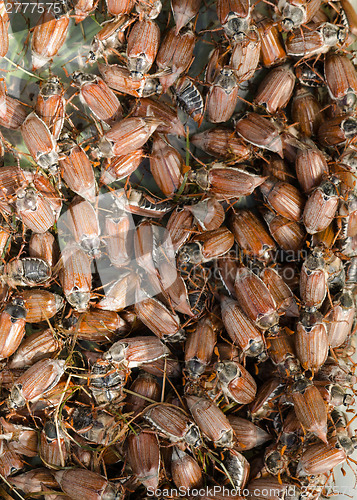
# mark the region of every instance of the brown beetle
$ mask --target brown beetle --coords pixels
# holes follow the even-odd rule
[[[323,180],[321,184],[316,188],[312,192],[309,196],[304,208],[303,215],[303,220],[306,230],[310,234],[314,234],[323,230],[326,229],[333,219],[337,210],[339,200],[338,193],[336,186],[340,182],[335,177],[330,180]]]
[[[222,320],[229,336],[232,340],[243,352],[244,356],[257,357],[265,357],[264,348],[264,342],[261,334],[254,324],[242,311],[236,301],[227,297],[221,297],[221,304]]]
[[[237,121],[236,126],[237,134],[250,143],[261,148],[277,153],[281,157],[283,157],[283,144],[279,129],[275,123],[255,113],[248,113],[246,116]]]
[[[267,286],[254,272],[247,268],[238,268],[235,283],[235,289],[237,301],[244,312],[257,327],[263,330],[269,330],[273,333],[273,327],[277,325],[279,321],[279,316],[277,312],[277,306],[275,301]]]
[[[80,97],[82,102],[89,107],[93,114],[99,119],[112,126],[118,119],[122,117],[122,107],[116,95],[102,79],[96,75],[88,74],[77,71],[72,74],[72,84],[80,89]]]
[[[259,106],[263,106],[271,114],[275,114],[279,109],[285,108],[291,97],[293,92],[295,81],[295,76],[292,70],[289,66],[285,65],[272,69],[266,77],[264,78],[259,87],[256,95],[254,99],[254,103]]]
[[[56,386],[64,372],[65,360],[60,360],[44,359],[39,361],[26,370],[16,381],[12,386],[8,400],[8,406],[15,409],[23,407],[27,402],[36,401],[44,394],[48,392]]]
[[[128,461],[135,475],[142,484],[147,488],[156,489],[159,483],[160,453],[158,439],[156,435],[143,431],[137,434],[129,434],[127,441],[127,455]]]
[[[215,403],[205,398],[201,398],[194,396],[187,396],[186,399],[189,409],[194,419],[205,437],[210,441],[212,441],[215,446],[223,448],[231,448],[233,445],[233,430],[226,416]]]
[[[249,404],[254,400],[257,388],[256,382],[246,369],[238,363],[234,361],[223,361],[216,363],[215,368],[221,389],[226,396],[236,402],[242,404]]]
[[[18,348],[25,334],[25,328],[27,312],[24,300],[20,298],[14,298],[11,303],[8,303],[0,315],[0,326],[1,330],[0,347],[0,357],[3,359],[10,357]]]
[[[327,358],[329,344],[326,326],[323,322],[322,315],[318,312],[307,313],[306,311],[301,317],[299,322],[297,323],[295,337],[295,346],[297,355],[304,369],[312,371],[312,373],[316,373],[325,362]]]
[[[136,22],[131,29],[128,39],[127,50],[128,68],[130,71],[131,77],[135,80],[141,80],[150,69],[154,61],[159,48],[160,36],[160,30],[158,26],[154,21],[145,19],[146,20]]]
[[[202,441],[198,427],[194,423],[186,414],[183,410],[176,406],[166,404],[162,403],[158,403],[145,410],[143,417],[152,426],[160,432],[172,442],[177,443],[184,442],[194,447],[198,447],[202,445]]]
[[[308,379],[301,377],[293,384],[291,394],[295,412],[298,419],[304,428],[314,434],[325,443],[327,443],[327,407],[318,389]]]

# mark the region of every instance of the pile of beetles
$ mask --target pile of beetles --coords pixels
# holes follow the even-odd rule
[[[329,495],[335,466],[354,469],[357,438],[353,430],[356,376],[354,364],[357,272],[357,77],[353,48],[357,35],[357,14],[349,1],[275,0],[250,4],[248,0],[76,0],[68,4],[61,1],[42,11],[27,40],[33,67],[14,66],[38,80],[32,106],[11,95],[5,72],[0,82],[0,250],[1,254],[0,369],[0,497],[8,499],[80,500],[169,499],[230,500],[319,500]],[[52,69],[73,25],[77,31],[88,17],[98,21],[98,29],[76,71],[68,73],[64,82]],[[11,61],[9,3],[0,2],[0,57]]]

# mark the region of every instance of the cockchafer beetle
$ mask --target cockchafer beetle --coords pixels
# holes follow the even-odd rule
[[[177,105],[179,107],[193,119],[200,126],[202,122],[204,113],[204,103],[203,98],[200,92],[194,84],[189,78],[186,77],[179,79],[171,89],[172,94],[173,98]]]
[[[228,229],[223,226],[215,230],[210,231],[206,231],[194,237],[191,242],[183,246],[179,249],[177,258],[181,262],[186,262],[189,264],[197,265],[225,255],[232,247],[234,243],[234,236]]]
[[[159,482],[159,474],[161,462],[160,457],[160,451],[158,439],[156,435],[144,430],[138,433],[130,434],[127,439],[127,444],[126,455],[130,466],[136,478],[147,488],[157,489]]]
[[[356,381],[356,376],[350,371],[352,367],[348,366],[341,358],[337,361],[332,357],[328,357],[325,363],[321,368],[316,377],[320,380],[327,380],[333,383],[341,385],[343,387],[347,387],[355,385]]]
[[[69,25],[69,15],[56,15],[51,10],[45,9],[44,13],[40,17],[33,31],[31,47],[32,51],[32,60],[33,70],[37,70],[53,59],[65,42],[67,36]],[[63,8],[64,4],[58,4]]]
[[[292,95],[295,83],[295,76],[290,66],[284,65],[271,70],[261,83],[253,102],[259,106],[263,106],[270,114],[274,114],[281,109],[285,108]]]
[[[199,429],[183,410],[176,406],[163,403],[159,403],[149,407],[149,408],[144,411],[143,417],[150,425],[156,429],[172,442],[175,443],[179,443],[183,442],[189,446],[198,447],[202,446],[202,441]]]
[[[352,141],[356,135],[357,131],[357,120],[352,114],[339,114],[336,116],[326,120],[321,124],[318,130],[318,139],[320,144],[325,147],[330,147],[342,144]]]
[[[262,419],[267,418],[272,414],[277,411],[277,406],[279,399],[281,395],[285,389],[286,385],[281,378],[272,378],[261,385],[258,389],[256,397],[254,401],[250,404],[249,409],[249,415],[253,422],[257,422]]]
[[[240,404],[250,404],[254,399],[256,394],[257,388],[255,380],[245,368],[235,361],[222,361],[215,364],[214,370],[216,371],[220,387],[225,395],[230,399]]]
[[[234,40],[238,40],[243,39],[249,29],[251,14],[249,1],[245,0],[218,0],[216,5],[218,18],[224,29],[226,35]]]
[[[136,117],[130,117],[116,123],[110,130],[106,132],[100,141],[98,147],[99,151],[99,155],[108,158],[115,156],[129,154],[141,148],[146,143],[149,138],[158,127],[161,122],[159,119],[151,117],[144,118]]]
[[[137,303],[135,307],[139,319],[160,339],[166,342],[177,342],[182,341],[185,337],[184,331],[181,327],[180,319],[177,315],[173,313],[162,303],[158,300],[153,298],[148,298]]]
[[[11,287],[24,286],[29,286],[31,287],[40,285],[47,282],[51,277],[51,269],[47,262],[41,259],[32,257],[27,257],[20,259],[15,259],[1,266],[0,266],[2,275],[0,279],[3,283]]]
[[[176,27],[172,28],[166,35],[160,46],[156,59],[156,64],[158,68],[159,79],[164,93],[169,87],[172,86],[182,73],[184,73],[192,62],[196,38],[195,34],[190,26],[176,33]],[[160,73],[164,73],[161,77]]]
[[[106,2],[108,13],[112,15],[118,17],[116,16],[121,17],[122,15],[129,14],[133,8],[135,4],[135,0],[106,0]]]
[[[220,123],[228,121],[232,116],[236,106],[239,88],[237,75],[235,75],[235,71],[227,67],[223,67],[217,76],[210,87],[206,100],[206,107],[208,120],[213,123]]]
[[[176,26],[176,34],[178,34],[181,29],[188,24],[191,19],[196,16],[199,10],[201,4],[201,0],[171,0],[171,6]]]
[[[23,407],[29,402],[33,402],[38,400],[45,394],[55,387],[64,373],[65,361],[63,360],[44,359],[39,361],[26,370],[15,382],[11,388],[9,397],[7,403],[9,408],[16,409]]]
[[[35,110],[38,116],[44,121],[55,140],[58,140],[64,123],[66,102],[64,96],[64,91],[59,79],[55,76],[49,78],[45,84],[40,87],[40,91],[37,100]]]
[[[57,170],[58,158],[58,148],[56,142],[47,125],[35,112],[31,112],[27,117],[22,124],[21,127],[22,136],[28,150],[33,158],[43,169],[47,170],[51,173],[53,173]]]
[[[172,244],[175,252],[183,245],[195,230],[194,219],[192,213],[187,207],[181,208],[177,207],[170,215],[167,224],[166,228],[170,235]]]
[[[260,277],[266,285],[277,305],[277,312],[280,314],[284,314],[290,317],[298,317],[299,312],[298,307],[291,290],[282,277],[275,269],[268,267],[264,267],[260,274]]]
[[[248,142],[260,148],[269,150],[276,153],[281,157],[283,157],[283,143],[279,127],[273,122],[256,113],[249,112],[245,117],[238,120],[236,124],[236,130],[239,136]]]
[[[27,309],[26,322],[31,323],[37,323],[48,320],[57,314],[62,308],[64,304],[64,299],[59,295],[43,289],[32,289],[30,290],[23,290],[21,293],[20,298],[24,300],[26,309]]]
[[[124,500],[124,488],[120,483],[115,485],[107,480],[105,477],[85,469],[77,468],[66,470],[60,470],[53,473],[55,478],[63,492],[67,494],[72,498],[74,497],[78,500]]]
[[[127,40],[127,49],[126,53],[127,59],[127,63],[131,76],[135,80],[141,80],[150,69],[155,60],[159,48],[160,40],[160,30],[157,24],[151,20],[146,19],[142,21],[137,21],[132,27]]]
[[[211,360],[216,342],[218,326],[213,316],[207,314],[197,324],[193,332],[188,335],[185,345],[185,368],[187,373],[190,378],[196,379],[202,375],[209,364]]]
[[[131,369],[142,365],[143,364],[152,362],[159,359],[170,355],[170,351],[157,337],[149,336],[143,337],[131,337],[114,343],[103,356],[104,359]]]
[[[75,244],[68,244],[62,251],[58,267],[60,268],[59,273],[59,277],[64,293],[66,299],[77,312],[84,312],[87,310],[91,292],[92,277],[91,272],[91,265],[90,258],[81,247]]]
[[[185,489],[189,489],[198,488],[203,485],[203,476],[201,468],[197,461],[187,453],[177,447],[173,447],[171,459],[171,473],[173,481],[178,488]]]
[[[115,64],[104,64],[98,63],[99,70],[104,80],[109,86],[111,88],[125,94],[131,95],[135,97],[149,97],[149,96],[162,93],[162,86],[157,79],[154,78],[149,75],[145,75],[143,79],[139,80],[133,80],[130,75],[130,71],[125,67]]]
[[[245,165],[241,165],[241,168],[227,166],[222,163],[213,163],[209,168],[201,168],[195,171],[190,172],[190,179],[195,182],[203,189],[211,192],[219,199],[226,199],[237,198],[241,196],[247,196],[252,193],[259,186],[266,181],[267,177],[254,174],[244,169]]]
[[[276,330],[276,326],[279,321],[279,316],[277,310],[277,305],[273,297],[265,283],[251,270],[245,267],[237,268],[235,283],[235,290],[237,301],[244,312],[249,318],[259,329],[268,330],[270,334],[274,334]]]
[[[321,184],[312,191],[306,202],[303,213],[303,222],[307,232],[310,234],[314,234],[322,231],[327,228],[334,218],[338,207],[339,199],[337,187],[339,183],[338,178],[332,176],[331,180],[327,179],[322,181]]]
[[[187,405],[195,421],[199,427],[203,435],[217,447],[222,448],[233,448],[233,430],[227,418],[222,411],[213,401],[195,396],[186,396]]]
[[[48,467],[52,469],[56,469],[60,467],[64,467],[69,457],[69,446],[70,442],[69,439],[60,428],[53,420],[48,420],[45,424],[41,432],[40,438],[39,455],[43,463]]]
[[[67,215],[67,223],[74,239],[79,246],[90,256],[99,256],[100,252],[99,248],[100,244],[100,230],[98,216],[94,207],[86,200],[79,196],[75,196],[68,208]]]
[[[301,373],[301,368],[300,363],[293,348],[292,342],[284,329],[281,329],[278,335],[269,338],[269,344],[268,351],[271,361],[276,365],[278,370],[282,377],[294,378]]]
[[[303,196],[297,188],[290,183],[278,181],[273,178],[269,178],[259,187],[267,203],[281,216],[293,221],[298,222],[301,218],[303,211],[305,200]]]
[[[9,362],[9,366],[11,369],[15,369],[27,367],[35,363],[43,358],[51,357],[55,353],[61,350],[63,342],[50,328],[33,333],[22,342]]]
[[[228,160],[232,159],[236,162],[242,162],[248,159],[251,154],[251,150],[250,146],[246,145],[243,140],[238,138],[235,134],[233,130],[218,127],[193,135],[190,139],[191,143],[205,152],[218,158],[222,157]]]
[[[53,235],[49,232],[43,233],[32,233],[29,243],[29,253],[30,257],[35,258],[39,258],[47,262],[51,268],[56,264],[59,255],[59,251],[57,243]]]
[[[250,465],[247,459],[234,447],[234,448],[225,451],[224,456],[223,462],[225,467],[234,486],[239,491],[244,488],[248,480],[249,476],[250,469]]]
[[[276,246],[265,225],[257,215],[251,211],[246,209],[237,209],[231,219],[231,224],[230,226],[237,242],[243,253],[249,257],[265,261],[271,260]]]
[[[175,148],[163,137],[155,133],[150,158],[150,169],[156,183],[164,195],[168,197],[172,197],[182,184],[183,180],[182,170],[183,166],[183,158]]]
[[[351,291],[347,289],[345,290],[334,298],[331,308],[327,311],[326,320],[326,324],[329,346],[332,348],[340,347],[348,338],[351,333],[354,322],[354,320],[356,309],[354,300]]]
[[[327,407],[318,389],[313,384],[311,381],[302,376],[296,380],[291,389],[291,396],[295,412],[298,419],[305,430],[311,432],[324,442],[327,444]]]
[[[183,124],[177,115],[177,111],[165,103],[151,98],[143,98],[136,102],[133,108],[133,116],[144,117],[155,117],[159,122],[156,130],[158,133],[171,134],[182,136],[186,135],[185,129]],[[203,100],[201,96],[202,106],[202,112],[203,110]]]
[[[317,149],[308,148],[306,149],[302,149],[297,153],[295,163],[295,168],[298,180],[301,187],[305,193],[309,193],[323,181],[324,176],[328,175],[329,171],[326,159],[323,153]]]
[[[228,334],[236,346],[237,345],[242,351],[244,356],[261,358],[264,359],[266,355],[265,353],[264,342],[261,334],[254,324],[241,310],[238,302],[230,298],[222,296],[221,299],[221,306],[222,320]]]
[[[269,433],[264,430],[260,427],[254,424],[248,420],[234,415],[228,415],[228,419],[233,429],[235,438],[234,449],[240,451],[247,451],[254,448],[259,446],[272,439]]]
[[[25,334],[25,328],[27,312],[24,300],[20,297],[18,297],[13,299],[10,303],[6,304],[0,315],[0,358],[3,359],[10,357],[18,348]]]
[[[239,82],[246,81],[253,77],[258,65],[261,51],[261,41],[259,31],[254,27],[252,27],[243,39],[236,42],[233,48],[230,61],[230,66],[234,69],[236,77],[239,79]]]
[[[309,370],[313,373],[316,373],[325,362],[327,358],[329,346],[326,324],[323,321],[322,315],[317,311],[315,312],[306,312],[302,314],[298,323],[297,323],[295,335],[295,345],[297,356],[304,370]]]
[[[309,446],[303,453],[301,458],[298,463],[297,472],[299,476],[314,475],[330,472],[334,467],[343,463],[348,460],[348,456],[354,452],[357,447],[357,443],[355,438],[350,438],[347,436],[341,436],[340,438],[336,436],[331,438],[324,444],[320,443]]]
[[[89,380],[89,387],[94,398],[97,404],[102,405],[120,401],[124,398],[123,389],[126,379],[126,374],[124,370],[117,369],[117,368],[114,364],[107,360],[100,359],[92,365]]]
[[[139,371],[138,375],[130,387],[131,392],[126,395],[125,402],[125,411],[133,414],[134,415],[138,415],[150,404],[149,400],[159,402],[161,394],[161,387],[156,377],[143,371]]]
[[[297,126],[305,136],[310,137],[317,134],[317,132],[324,118],[322,107],[313,93],[304,87],[301,87],[296,90],[292,99],[292,105],[291,112],[293,121],[297,123]]]
[[[56,221],[56,215],[52,205],[49,199],[31,183],[24,188],[17,189],[15,205],[17,214],[26,228],[30,229],[35,233],[45,233],[51,228],[52,228]]]
[[[347,56],[334,53],[330,53],[325,56],[324,69],[325,77],[329,93],[332,99],[336,100],[339,106],[346,112],[351,111],[355,108],[357,101],[357,72],[351,60]]]
[[[260,37],[261,43],[260,62],[265,66],[269,67],[284,62],[287,56],[284,47],[282,38],[277,26],[271,19],[265,17],[260,13],[254,9],[253,13],[253,17]]]
[[[85,151],[68,135],[62,135],[59,145],[59,164],[61,175],[63,179],[71,190],[90,202],[94,202],[96,194],[96,185],[93,167]]]
[[[300,295],[306,310],[310,311],[314,311],[320,307],[325,299],[327,292],[327,281],[328,277],[326,269],[325,260],[323,256],[323,250],[319,247],[315,247],[312,252],[305,260],[302,267],[300,277]]]
[[[79,88],[80,98],[83,104],[89,107],[96,118],[103,121],[109,125],[113,125],[116,121],[122,117],[122,107],[118,98],[105,82],[101,78],[96,75],[75,71],[72,76],[72,83],[74,86]]]
[[[341,47],[344,43],[347,36],[347,29],[327,22],[323,23],[311,23],[298,29],[294,29],[288,33],[285,43],[286,52],[290,56],[298,58],[303,57],[303,58],[325,53],[329,51],[332,46]]]
[[[320,0],[309,0],[302,2],[295,0],[279,0],[278,5],[279,16],[283,30],[288,31],[310,22],[319,9],[321,4]]]
[[[128,177],[137,170],[141,163],[144,157],[144,152],[141,148],[137,150],[125,155],[117,156],[105,160],[103,166],[104,167],[100,178],[100,183],[102,184],[109,185],[114,182]]]
[[[98,309],[96,308],[83,313],[73,312],[73,313],[64,325],[66,334],[75,335],[77,339],[92,341],[98,343],[106,343],[112,340],[116,334],[127,333],[128,326],[124,320],[115,312]]]

